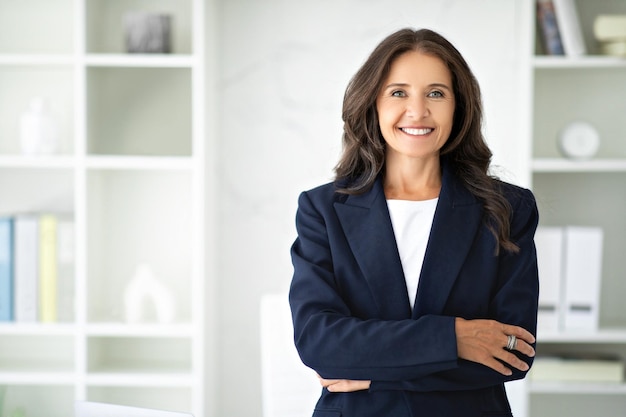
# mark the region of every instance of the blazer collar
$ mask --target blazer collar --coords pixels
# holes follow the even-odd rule
[[[425,314],[441,314],[454,283],[480,224],[482,215],[481,206],[471,193],[463,187],[447,164],[443,164],[442,186],[426,251],[414,310],[411,312],[404,276],[382,183],[382,176],[378,178],[369,191],[358,195],[349,196],[342,202],[335,202],[335,209],[351,249],[376,301],[381,317],[391,319],[416,318]]]

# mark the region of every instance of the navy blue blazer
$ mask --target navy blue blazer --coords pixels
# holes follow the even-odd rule
[[[351,393],[331,393],[324,388],[312,416],[327,417],[512,416],[504,388],[504,381],[523,378],[526,373],[513,369],[513,375],[507,377],[481,364],[459,359],[456,351],[455,317],[494,319],[504,323],[518,325],[535,334],[538,296],[538,279],[536,254],[533,240],[538,221],[536,202],[531,191],[501,182],[502,190],[512,207],[511,238],[521,249],[515,255],[502,250],[497,256],[494,237],[485,225],[482,206],[444,163],[442,186],[427,247],[416,297],[415,308],[411,310],[403,273],[381,179],[366,193],[353,196],[336,193],[333,183],[327,184],[301,194],[296,219],[298,236],[291,249],[294,272],[289,294],[296,347],[303,362],[325,378],[372,380],[370,389]],[[522,359],[531,365],[533,360],[522,355]]]

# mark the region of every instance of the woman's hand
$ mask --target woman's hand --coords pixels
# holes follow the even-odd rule
[[[512,375],[512,370],[505,366],[502,362],[522,371],[527,371],[529,368],[527,364],[510,351],[506,350],[509,335],[517,337],[515,350],[529,357],[533,357],[535,352],[531,344],[535,342],[534,336],[521,327],[504,324],[494,320],[485,320],[481,319],[467,320],[456,317],[455,326],[457,341],[457,349],[459,358],[483,364],[506,376]]]
[[[319,380],[321,385],[326,388],[331,392],[351,392],[363,390],[368,390],[372,381],[366,380],[357,380],[335,379],[325,379],[318,375]]]

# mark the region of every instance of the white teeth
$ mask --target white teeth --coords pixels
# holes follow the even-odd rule
[[[416,128],[401,128],[402,131],[408,134],[413,135],[424,135],[430,133],[434,129],[428,128],[424,128],[420,129]]]

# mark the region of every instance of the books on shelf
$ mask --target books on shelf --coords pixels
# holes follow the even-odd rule
[[[624,364],[618,357],[568,356],[550,356],[544,357],[538,356],[535,360],[529,372],[529,379],[533,381],[550,382],[570,382],[593,383],[622,383],[624,380]]]
[[[565,54],[569,56],[580,56],[585,55],[587,51],[581,27],[575,0],[553,0],[556,18],[562,41]]]
[[[546,331],[573,330],[597,330],[599,326],[599,312],[602,266],[603,238],[603,229],[596,227],[569,226],[565,227],[550,227],[540,226],[535,235],[540,287],[538,321],[538,329]]]
[[[576,5],[574,0],[537,0],[537,22],[542,42],[543,49],[547,55],[565,55],[574,57],[585,55],[587,50]]]
[[[13,321],[13,313],[14,261],[13,251],[14,247],[14,223],[12,218],[8,217],[1,217],[0,220],[0,321]]]
[[[537,0],[537,22],[540,32],[543,47],[546,54],[551,55],[564,55],[564,50],[562,41],[556,17],[554,5],[552,0]]]
[[[33,215],[20,215],[15,217],[15,230],[16,234],[15,245],[15,282],[14,295],[15,321],[22,322],[34,322],[38,320],[38,307],[37,309],[38,296],[37,292],[39,287],[38,283],[39,275],[38,267],[39,245],[39,228],[38,224],[39,220],[37,216]]]
[[[619,56],[626,56],[626,15],[604,14],[603,15],[599,15],[595,18],[593,28],[594,35],[600,46],[601,52],[606,55]]]
[[[52,322],[73,320],[74,290],[74,236],[73,221],[70,217],[58,214],[18,214],[0,218],[0,314],[1,321],[31,322]],[[10,235],[4,236],[4,225],[10,225]],[[7,308],[7,313],[3,312],[1,308]]]

